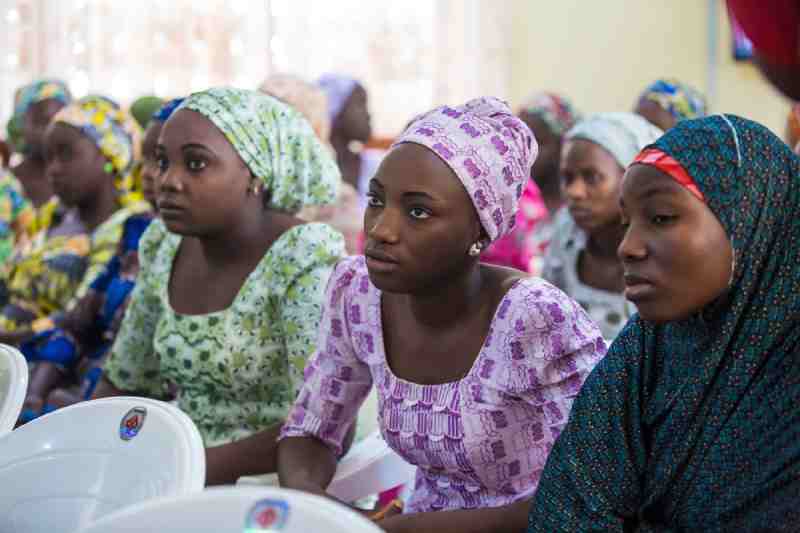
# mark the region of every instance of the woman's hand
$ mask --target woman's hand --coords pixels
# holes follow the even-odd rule
[[[500,533],[524,531],[526,527],[530,504],[530,500],[523,500],[512,504],[500,507],[468,510],[457,510],[394,515],[377,522],[378,526],[388,533]]]
[[[409,533],[413,532],[420,533],[425,533],[421,530],[416,529],[407,515],[401,515],[399,511],[381,520],[376,522],[376,525],[388,533]]]

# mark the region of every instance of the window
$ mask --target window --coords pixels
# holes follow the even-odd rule
[[[368,2],[361,0],[61,0],[0,0],[0,16],[7,30],[0,40],[0,118],[6,119],[12,111],[13,90],[37,77],[50,76],[65,79],[76,96],[101,92],[127,105],[139,95],[176,96],[219,84],[255,88],[269,72],[290,72],[312,80],[327,71],[347,73],[363,81],[369,92],[375,130],[378,136],[394,136],[414,115],[441,103],[460,101],[483,92],[505,95],[504,48],[487,41],[501,39],[505,30],[489,0],[385,0]],[[483,60],[481,70],[474,66]]]

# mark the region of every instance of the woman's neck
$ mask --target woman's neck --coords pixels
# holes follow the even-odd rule
[[[109,187],[104,187],[92,201],[77,207],[80,219],[90,232],[93,231],[104,222],[119,209],[116,192],[112,185]]]
[[[586,247],[587,252],[594,257],[607,260],[617,261],[617,250],[624,237],[625,229],[619,222],[615,222],[602,227],[597,230],[588,236]]]
[[[475,312],[482,304],[480,297],[485,281],[485,277],[477,261],[468,270],[447,280],[440,280],[431,287],[417,293],[402,295],[414,319],[420,324],[430,328],[445,328],[462,321],[463,317]]]
[[[226,228],[224,232],[217,234],[197,237],[201,249],[204,256],[209,264],[222,266],[240,261],[250,262],[254,258],[260,259],[273,243],[286,231],[290,228],[302,222],[292,215],[269,210],[257,206],[252,209],[244,209],[240,220]]]

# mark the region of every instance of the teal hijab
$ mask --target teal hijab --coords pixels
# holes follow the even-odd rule
[[[783,142],[761,125],[739,117],[719,115],[681,122],[652,145],[676,159],[694,180],[731,239],[737,261],[729,292],[688,320],[656,326],[634,317],[586,382],[575,403],[568,424],[549,457],[530,514],[528,532],[795,531],[800,521],[800,161]]]

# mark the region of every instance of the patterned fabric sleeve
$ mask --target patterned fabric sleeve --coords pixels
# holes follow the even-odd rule
[[[305,370],[305,382],[284,426],[280,438],[295,437],[315,437],[331,448],[338,457],[342,455],[344,438],[355,419],[359,408],[372,387],[372,378],[369,367],[358,358],[352,342],[346,309],[354,291],[351,285],[356,276],[354,265],[356,258],[346,258],[336,266],[328,284],[318,340],[317,350],[310,360]]]
[[[64,310],[68,308],[76,289],[86,270],[87,256],[90,251],[89,238],[85,235],[77,235],[63,239],[55,239],[39,251],[30,255],[15,265],[14,275],[10,278],[9,287],[15,295],[14,303],[20,307],[30,309],[37,317],[29,322],[17,322],[13,324],[3,324],[5,330],[15,330],[29,326],[35,334],[55,327],[61,320]]]
[[[641,353],[625,353],[621,339],[635,340],[638,319],[634,318],[623,331],[604,359],[589,376],[575,402],[567,425],[550,454],[530,511],[527,533],[548,532],[599,532],[656,531],[641,524],[637,527],[637,512],[641,505],[641,489],[647,457],[642,436],[636,429],[641,428],[642,416],[637,397],[639,393],[632,384],[640,377]]]
[[[153,350],[153,340],[157,324],[162,312],[162,305],[157,288],[159,283],[154,267],[158,257],[159,246],[163,240],[166,231],[160,220],[155,220],[148,228],[142,237],[140,245],[140,256],[141,268],[125,315],[105,367],[105,375],[117,388],[157,398],[165,397],[165,384],[160,375],[160,362]]]
[[[91,286],[92,282],[102,274],[106,266],[115,254],[117,250],[119,242],[122,236],[123,224],[120,223],[108,228],[98,229],[97,233],[92,239],[91,250],[88,256],[88,261],[87,268],[75,293],[74,297],[78,299],[85,295]]]
[[[280,259],[284,267],[280,282],[283,286],[273,294],[281,300],[276,305],[279,315],[279,325],[283,330],[283,340],[285,344],[290,378],[292,382],[294,397],[298,394],[303,384],[303,372],[308,359],[315,349],[324,299],[325,288],[336,263],[345,253],[343,237],[327,225],[319,224],[308,224],[297,228],[285,242],[282,252],[285,256]]]
[[[72,276],[66,277],[58,284],[59,276],[54,276],[47,280],[51,294],[51,301],[57,303],[56,309],[45,309],[48,314],[35,320],[32,325],[33,332],[40,332],[58,326],[61,322],[65,310],[73,308],[87,294],[94,280],[101,275],[109,262],[115,254],[122,236],[125,220],[132,215],[147,209],[147,205],[143,202],[120,209],[96,229],[93,235],[89,237],[82,235],[71,238],[68,241],[75,241],[75,246],[87,246],[88,239],[88,249],[82,251],[80,258],[80,275],[77,268]]]
[[[94,291],[101,292],[105,292],[114,278],[119,275],[120,265],[120,256],[116,253],[92,282],[89,288]]]
[[[566,424],[574,400],[591,371],[606,355],[606,346],[600,330],[580,305],[558,289],[540,280],[530,280],[520,293],[525,303],[516,301],[506,309],[500,309],[498,314],[509,313],[508,325],[513,325],[514,330],[507,341],[512,361],[512,381],[511,392],[543,410],[542,442],[547,443],[547,452]],[[545,453],[541,457],[540,469],[544,466]],[[533,435],[532,443],[537,440]]]

